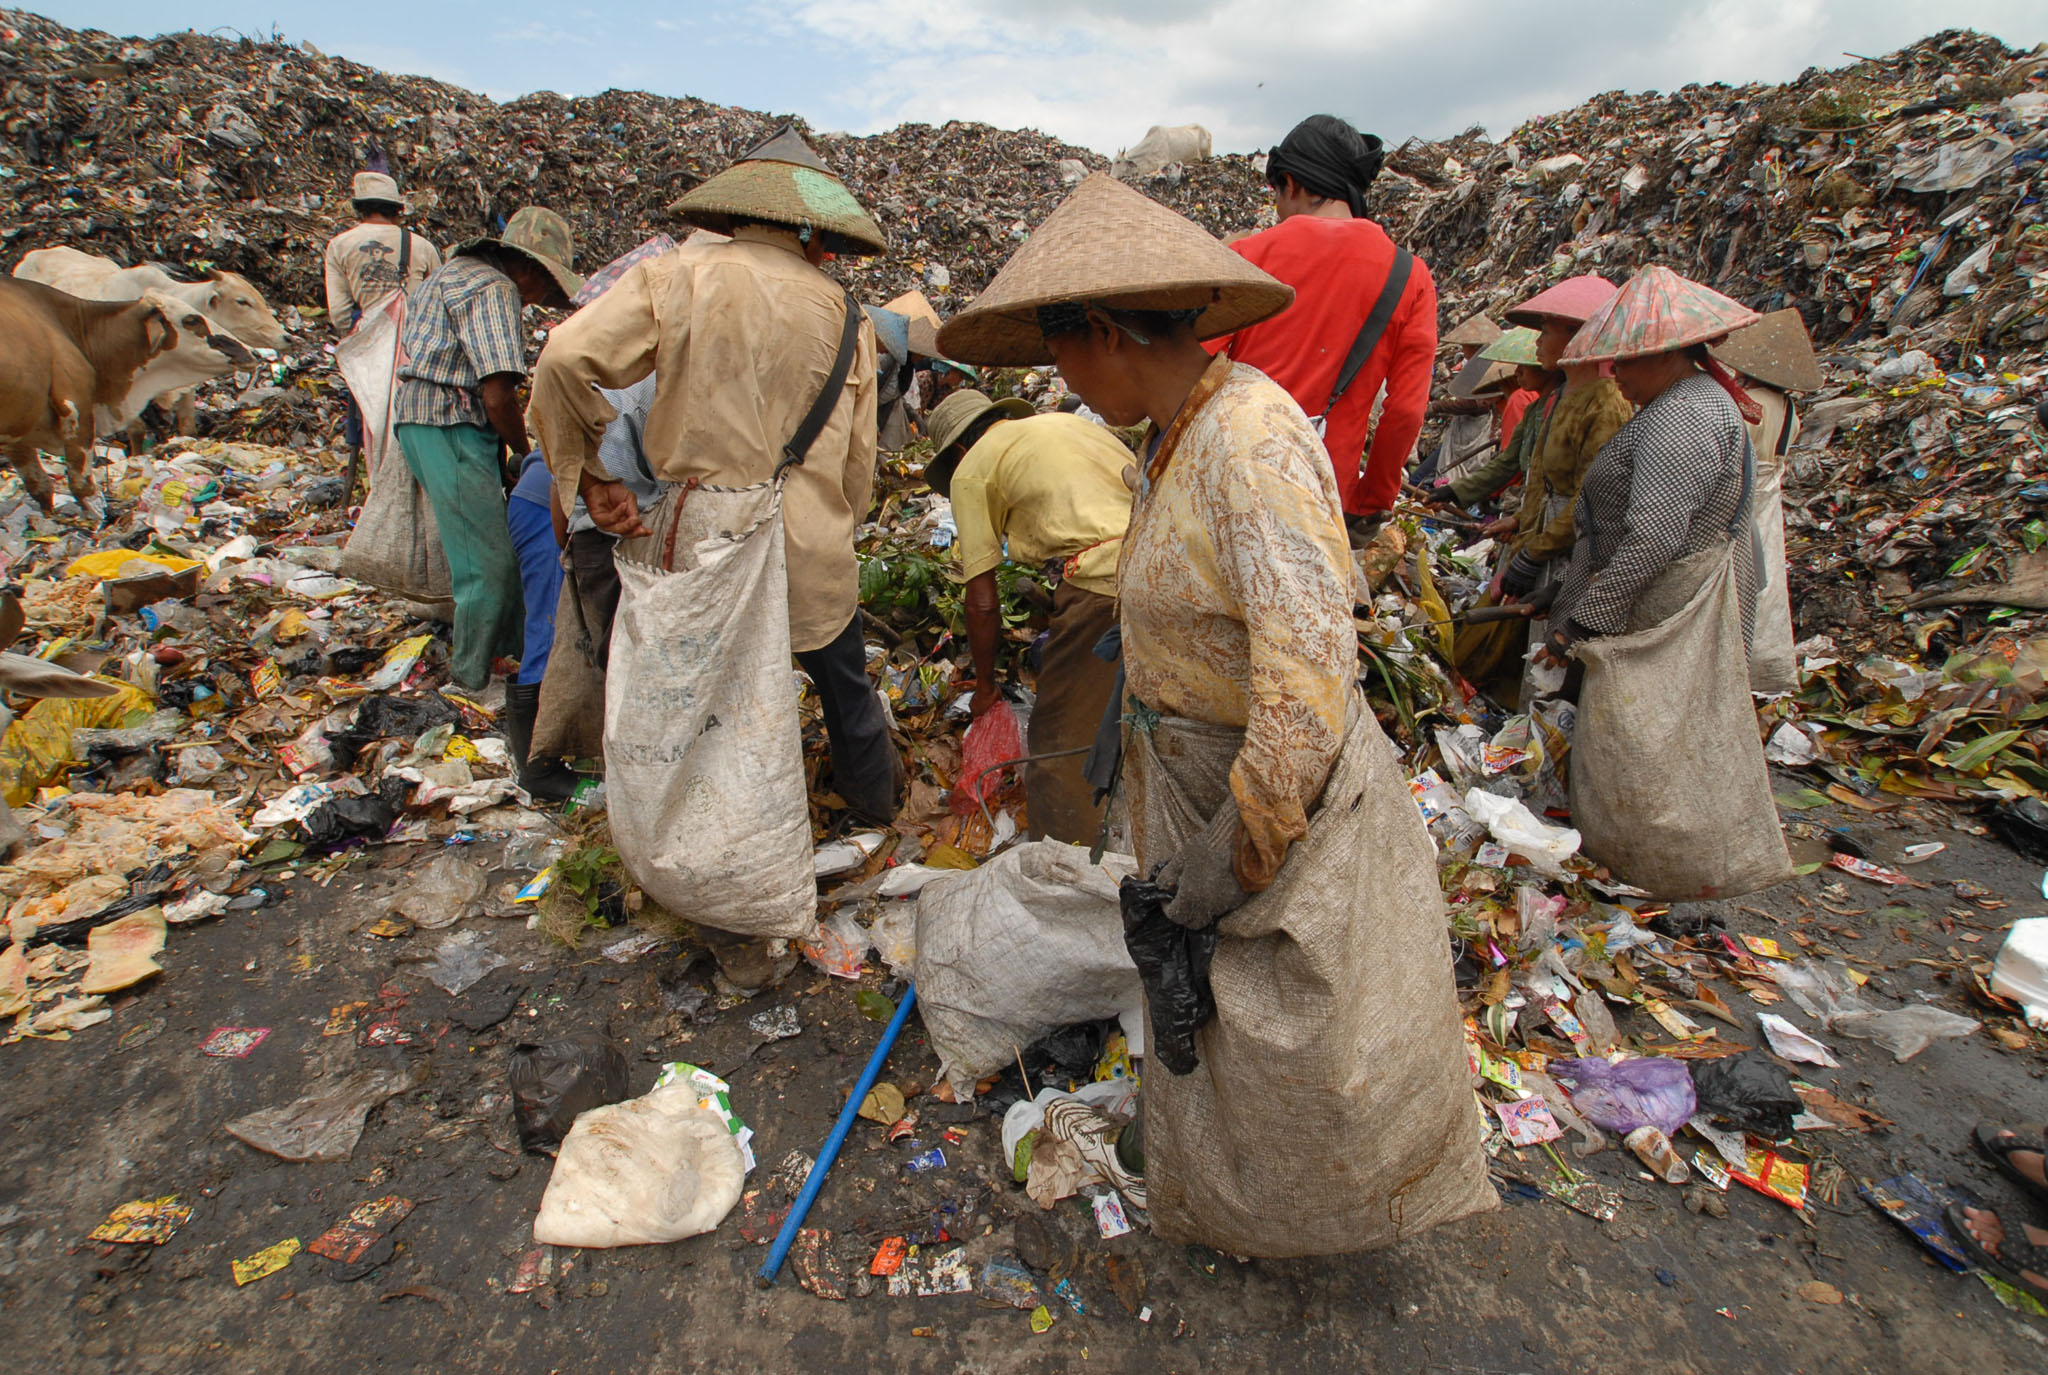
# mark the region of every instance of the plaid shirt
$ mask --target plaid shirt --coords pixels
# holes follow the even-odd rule
[[[519,292],[512,280],[489,263],[472,256],[455,256],[412,292],[408,300],[393,423],[444,426],[467,424],[489,429],[492,425],[481,399],[481,379],[498,373],[526,373],[525,336]]]
[[[1748,432],[1730,397],[1710,378],[1701,373],[1674,383],[1608,440],[1586,472],[1575,511],[1577,543],[1550,616],[1554,623],[1566,618],[1586,632],[1604,635],[1643,630],[1634,613],[1638,600],[1673,563],[1727,543],[1744,525]],[[1737,573],[1746,628],[1753,609],[1756,575],[1746,538],[1737,547]]]

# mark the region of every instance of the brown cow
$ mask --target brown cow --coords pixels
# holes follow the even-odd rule
[[[94,491],[90,469],[95,434],[131,422],[154,395],[222,375],[250,362],[249,350],[186,303],[157,291],[129,303],[87,301],[39,283],[0,278],[0,336],[9,342],[0,360],[0,451],[20,475],[24,488],[48,512],[54,509],[52,484],[38,457],[39,450],[63,453],[70,492],[83,507]]]

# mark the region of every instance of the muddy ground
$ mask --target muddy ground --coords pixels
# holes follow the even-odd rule
[[[1998,1048],[1986,1035],[1936,1045],[1902,1066],[1867,1044],[1830,1036],[1844,1068],[1801,1072],[1897,1125],[1814,1142],[1846,1172],[1838,1194],[1800,1214],[1737,1185],[1725,1219],[1696,1214],[1617,1151],[1585,1164],[1627,1201],[1606,1224],[1545,1199],[1523,1200],[1377,1255],[1245,1264],[1186,1253],[1143,1232],[1103,1242],[1082,1199],[1048,1215],[1083,1257],[1076,1282],[1087,1316],[1054,1299],[1050,1331],[975,1294],[824,1300],[797,1286],[755,1287],[765,1248],[742,1237],[739,1209],[712,1234],[669,1246],[557,1253],[550,1284],[512,1293],[551,1162],[518,1150],[505,1083],[509,1047],[579,1028],[607,1028],[628,1046],[636,1094],[672,1059],[707,1065],[731,1081],[734,1107],[758,1132],[759,1182],[789,1150],[815,1151],[881,1030],[854,1010],[852,986],[803,969],[781,989],[720,1011],[715,995],[689,1021],[671,1009],[707,981],[703,966],[678,979],[672,949],[623,965],[602,958],[603,933],[572,953],[511,921],[468,920],[515,963],[455,1000],[402,961],[439,937],[379,939],[365,929],[433,849],[401,846],[374,851],[324,886],[275,880],[275,904],[173,935],[162,976],[70,1043],[23,1042],[0,1051],[6,1169],[0,1172],[0,1333],[40,1371],[570,1371],[1220,1371],[1342,1368],[1456,1372],[2039,1371],[2048,1360],[2048,1322],[2009,1314],[1975,1278],[1953,1276],[1854,1196],[1853,1181],[1913,1169],[2017,1210],[2022,1202],[1970,1149],[1975,1120],[2048,1120],[2047,1056]],[[1931,807],[1878,818],[1827,810],[1800,819],[1847,827],[1882,859],[1915,840],[1946,840],[1949,850],[1910,872],[1936,887],[1901,895],[1926,918],[1840,919],[1816,908],[1825,872],[1727,907],[1730,928],[1783,939],[1798,931],[1847,953],[1896,998],[1925,988],[1959,1012],[1972,1006],[1928,964],[1995,952],[2005,922],[2045,911],[2038,870]],[[947,1169],[906,1174],[907,1148],[860,1121],[812,1216],[858,1270],[878,1240],[948,1221],[978,1261],[1010,1244],[1014,1217],[1035,1206],[1001,1176],[996,1120],[924,1099],[921,1135],[946,1150]],[[286,1164],[227,1137],[222,1124],[349,1068],[424,1066],[423,1086],[382,1105],[347,1163]],[[238,1289],[229,1264],[291,1236],[309,1242],[357,1204],[389,1193],[415,1200],[390,1260],[356,1277],[313,1255]],[[176,1192],[196,1210],[164,1246],[105,1246],[85,1238],[117,1203]],[[895,1083],[931,1084],[937,1064],[913,1022],[888,1066]],[[203,1057],[199,1043],[219,1025],[273,1028],[247,1059]],[[1107,1259],[1137,1258],[1149,1322],[1129,1315],[1109,1288]],[[748,1029],[757,1011],[795,1007],[802,1034],[768,1043]],[[1952,880],[1977,882],[2010,905],[1990,912],[1953,896]],[[364,1046],[363,1027],[395,1018],[413,1045]],[[326,1035],[336,1007],[360,1002],[354,1029]],[[1872,912],[1890,895],[1835,875]],[[1815,1279],[1837,1289],[1839,1305],[1799,1295]],[[1745,1019],[1757,1009],[1724,987]]]

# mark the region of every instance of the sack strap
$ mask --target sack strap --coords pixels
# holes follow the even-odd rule
[[[782,458],[774,472],[774,479],[780,481],[789,467],[802,465],[809,451],[830,419],[850,372],[856,348],[859,328],[864,313],[849,290],[845,295],[846,313],[835,361],[822,389],[784,449]]]
[[[1367,318],[1352,345],[1328,401],[1318,419],[1326,419],[1353,382],[1382,338],[1394,312],[1404,295],[1414,261],[1413,255],[1406,249],[1397,248],[1389,273]]]
[[[399,253],[398,274],[399,278],[398,289],[402,294],[407,291],[406,283],[409,272],[410,249],[412,233],[401,225],[401,244]]]

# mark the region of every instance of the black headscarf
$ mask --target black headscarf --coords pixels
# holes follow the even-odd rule
[[[1354,217],[1365,218],[1364,194],[1380,170],[1384,160],[1383,143],[1377,136],[1362,134],[1341,118],[1318,114],[1301,121],[1269,155],[1265,177],[1277,189],[1283,172],[1311,194],[1345,202]]]

